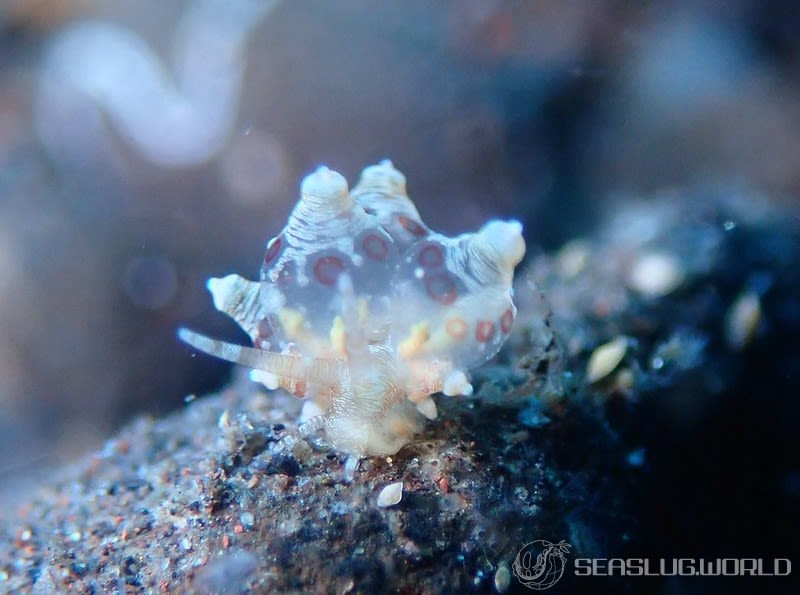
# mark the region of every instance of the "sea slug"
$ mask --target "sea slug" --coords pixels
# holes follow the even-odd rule
[[[179,337],[200,351],[253,368],[252,376],[270,388],[282,388],[307,401],[304,411],[307,428],[323,430],[328,443],[357,462],[361,456],[395,454],[421,429],[423,418],[436,419],[438,410],[431,394],[467,395],[473,392],[466,372],[495,355],[508,336],[516,315],[512,286],[514,269],[524,256],[525,246],[520,222],[491,220],[478,231],[452,238],[433,232],[424,224],[406,192],[406,178],[387,160],[364,170],[358,183],[350,192],[344,176],[323,166],[302,181],[300,198],[282,232],[268,242],[259,283],[234,275],[207,281],[216,308],[232,317],[251,337],[254,348],[227,343],[181,328]]]

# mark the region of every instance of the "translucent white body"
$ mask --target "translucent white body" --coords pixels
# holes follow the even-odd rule
[[[181,338],[200,350],[254,368],[253,377],[271,388],[281,387],[309,401],[315,414],[309,424],[323,429],[331,445],[356,457],[395,453],[421,428],[422,416],[433,419],[438,415],[432,393],[471,394],[466,371],[494,356],[508,336],[517,310],[512,301],[513,270],[526,252],[519,222],[490,221],[478,232],[451,238],[429,231],[405,191],[405,177],[388,161],[367,168],[351,193],[342,175],[323,167],[303,180],[300,199],[283,231],[268,243],[260,283],[234,275],[208,281],[216,308],[234,318],[250,336],[255,348],[231,345],[182,329]]]

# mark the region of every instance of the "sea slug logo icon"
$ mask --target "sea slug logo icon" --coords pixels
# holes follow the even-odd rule
[[[513,572],[523,585],[534,590],[544,590],[553,586],[563,575],[566,562],[565,555],[569,553],[570,545],[563,540],[556,544],[545,540],[536,540],[527,544],[519,551],[513,564]]]

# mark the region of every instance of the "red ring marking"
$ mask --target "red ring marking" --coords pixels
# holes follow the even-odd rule
[[[454,340],[462,340],[466,335],[468,330],[467,323],[461,318],[456,317],[454,318],[449,318],[445,323],[445,330]]]
[[[495,333],[495,325],[493,322],[486,320],[482,320],[477,323],[475,336],[478,341],[483,343],[488,342],[492,339]]]
[[[313,274],[317,281],[324,285],[329,286],[335,285],[340,275],[345,269],[345,264],[341,259],[335,256],[324,256],[317,259],[313,269]]]
[[[272,264],[277,258],[282,246],[282,242],[279,236],[273,239],[268,245],[266,253],[264,258],[264,262],[268,265]]]
[[[382,261],[386,258],[388,251],[388,247],[386,241],[377,234],[371,233],[364,237],[362,244],[363,249],[367,256],[374,260]]]
[[[500,319],[500,326],[503,333],[509,333],[511,329],[514,319],[514,315],[511,309],[509,307],[503,314]]]
[[[428,244],[421,249],[418,256],[418,263],[424,268],[428,269],[442,267],[444,260],[444,256],[441,246],[437,244]]]
[[[447,273],[439,273],[425,276],[425,288],[430,298],[443,305],[450,305],[458,298],[458,292],[456,284]]]
[[[421,224],[408,217],[403,215],[398,215],[397,220],[401,226],[412,234],[417,237],[422,237],[428,234]]]

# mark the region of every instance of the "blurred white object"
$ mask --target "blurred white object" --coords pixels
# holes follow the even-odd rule
[[[186,166],[201,163],[214,156],[228,140],[237,110],[245,61],[244,45],[250,32],[274,7],[278,0],[200,0],[193,4],[179,23],[174,42],[174,79],[151,49],[135,34],[120,26],[98,21],[85,21],[72,26],[56,37],[46,51],[39,78],[36,106],[36,117],[39,136],[53,157],[59,160],[64,154],[74,157],[74,151],[104,149],[108,132],[98,107],[123,139],[132,145],[148,159],[162,166]]]

